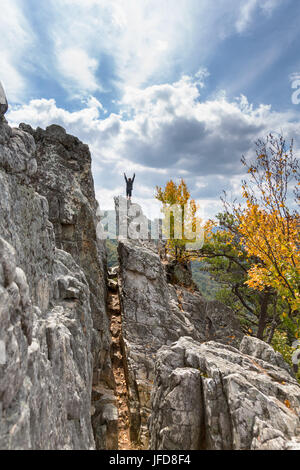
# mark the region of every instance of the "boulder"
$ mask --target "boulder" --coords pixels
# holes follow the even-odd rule
[[[124,360],[126,365],[126,379],[127,383],[130,419],[130,433],[132,441],[139,442],[144,448],[148,448],[148,421],[151,411],[150,397],[154,380],[154,370],[157,351],[164,345],[171,344],[182,336],[190,336],[200,342],[212,339],[229,344],[238,345],[242,337],[241,328],[233,312],[219,302],[207,302],[199,292],[191,290],[191,283],[189,278],[189,288],[175,284],[169,284],[169,276],[164,264],[159,255],[159,248],[156,243],[143,239],[139,240],[121,237],[118,245],[119,261],[119,290],[122,318],[122,335]],[[142,213],[141,206],[138,211],[140,218]],[[118,219],[118,205],[115,205]]]
[[[4,115],[7,111],[8,109],[8,104],[5,92],[2,84],[0,80],[0,117]]]
[[[240,350],[231,346],[211,341],[201,344],[189,337],[183,337],[171,345],[162,347],[157,354],[155,373],[155,384],[152,394],[152,412],[150,420],[151,449],[158,450],[271,450],[298,449],[300,442],[300,385],[291,374],[290,368],[282,363],[283,359],[279,361],[277,353],[270,351],[270,346],[254,338],[244,337]]]

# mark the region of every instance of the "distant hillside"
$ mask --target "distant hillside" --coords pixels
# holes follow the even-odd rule
[[[204,262],[194,261],[191,263],[193,279],[202,294],[206,299],[211,300],[215,300],[217,291],[222,287],[216,282],[212,278],[208,272],[204,270],[205,264]]]

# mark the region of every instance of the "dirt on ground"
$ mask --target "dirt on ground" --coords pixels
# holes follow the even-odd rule
[[[118,292],[109,291],[108,300],[108,309],[111,320],[110,329],[112,337],[112,360],[113,370],[116,386],[116,393],[118,409],[118,450],[139,450],[140,448],[135,444],[131,443],[130,439],[129,422],[128,396],[123,361],[121,344],[122,320]]]

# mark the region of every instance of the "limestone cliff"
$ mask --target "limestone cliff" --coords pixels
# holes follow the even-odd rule
[[[158,352],[156,366],[156,376],[152,399],[152,412],[150,425],[151,435],[151,449],[204,450],[247,450],[271,450],[300,449],[300,387],[281,355],[277,353],[267,344],[257,339],[244,336],[239,350],[230,346],[211,341],[201,344],[188,337],[182,339],[169,346],[165,346]]]
[[[240,327],[232,311],[218,302],[206,302],[199,292],[189,288],[169,283],[167,264],[160,258],[157,244],[148,240],[150,234],[146,233],[139,240],[120,238],[118,247],[120,264],[119,275],[120,296],[122,316],[122,333],[125,369],[127,378],[131,439],[142,443],[146,449],[148,445],[148,421],[151,411],[150,396],[154,380],[154,370],[157,351],[164,345],[170,344],[183,336],[190,336],[200,342],[212,339],[229,344],[238,344],[242,337]],[[118,214],[119,207],[126,207],[126,203],[119,198],[116,202],[117,222],[124,221],[130,225],[133,220],[130,214],[139,213],[139,219],[143,221],[141,208],[134,210],[128,206],[128,216]]]
[[[85,273],[90,292],[91,313],[93,322],[92,339],[93,367],[93,416],[92,420],[96,439],[97,448],[117,447],[117,419],[114,392],[114,380],[112,372],[110,353],[111,340],[109,319],[107,313],[107,297],[106,280],[107,274],[105,242],[97,238],[97,226],[100,220],[98,216],[98,204],[95,197],[93,177],[91,171],[91,157],[88,146],[80,142],[78,138],[68,135],[62,127],[55,125],[50,126],[45,130],[39,129],[33,130],[29,125],[21,124],[20,128],[29,133],[34,137],[36,148],[37,171],[32,178],[32,184],[38,193],[46,197],[49,205],[49,217],[54,229],[56,246],[68,252]],[[106,436],[108,426],[110,436]]]
[[[97,238],[99,219],[91,168],[91,157],[88,147],[56,125],[36,130],[25,124],[12,130],[4,118],[8,103],[0,87],[0,449],[117,449],[120,431],[122,448],[179,449],[285,449],[300,448],[300,388],[283,358],[265,343],[242,335],[240,325],[232,311],[220,303],[206,301],[193,283],[189,266],[179,266],[165,257],[163,241],[151,239],[159,237],[159,222],[151,223],[144,215],[140,206],[116,197],[116,206],[119,266],[111,270],[108,284],[105,242]],[[128,414],[131,442],[128,438]]]
[[[0,115],[0,372],[0,449],[88,449],[99,448],[115,447],[117,438],[109,434],[117,420],[110,360],[110,340],[109,323],[106,313],[106,264],[105,247],[96,237],[97,209],[90,166],[90,155],[87,147],[74,137],[68,136],[62,128],[53,126],[44,131],[23,125],[18,129],[11,129]]]

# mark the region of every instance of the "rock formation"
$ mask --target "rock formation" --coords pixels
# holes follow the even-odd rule
[[[107,294],[106,285],[107,268],[105,242],[97,238],[97,226],[100,220],[98,216],[98,204],[95,198],[93,177],[91,171],[91,157],[88,146],[80,142],[77,138],[67,134],[62,127],[55,125],[50,126],[45,130],[38,128],[34,131],[29,125],[21,124],[20,128],[32,135],[36,144],[37,171],[32,179],[32,183],[38,193],[46,197],[49,205],[49,219],[53,225],[55,234],[55,242],[57,247],[69,252],[85,273],[90,292],[91,313],[93,322],[92,341],[92,351],[94,359],[93,384],[93,423],[96,439],[97,448],[105,448],[106,428],[111,429],[110,433],[116,434],[114,430],[116,426],[116,413],[113,376],[110,355],[111,337],[109,329],[109,320],[106,307]],[[108,437],[111,446],[117,447],[117,435]]]
[[[200,342],[212,339],[229,344],[238,344],[242,337],[241,331],[232,311],[218,302],[206,302],[198,291],[194,291],[182,286],[170,284],[168,280],[168,270],[160,258],[156,244],[149,242],[147,234],[146,240],[120,239],[118,247],[120,266],[119,274],[121,309],[122,313],[122,329],[125,367],[129,397],[130,425],[131,437],[132,441],[141,441],[145,449],[148,444],[148,419],[151,411],[150,404],[150,396],[153,386],[156,354],[162,345],[170,344],[183,336],[190,336]],[[123,215],[129,224],[133,221],[129,211],[127,218]],[[120,204],[116,203],[117,221],[119,221],[118,210]],[[141,208],[137,212],[143,213]]]
[[[277,353],[267,344],[257,339],[244,336],[239,349],[212,341],[201,344],[186,336],[169,346],[162,347],[157,355],[155,385],[152,397],[152,413],[150,425],[152,449],[167,450],[192,450],[209,449],[213,450],[240,449],[264,450],[293,449],[300,449],[300,384],[291,376],[292,372],[284,361],[281,355]]]
[[[7,111],[8,109],[8,105],[6,96],[2,85],[0,81],[0,116],[4,115]]]
[[[106,313],[106,263],[105,246],[96,239],[97,209],[90,166],[90,155],[87,147],[56,125],[44,130],[33,131],[29,126],[22,125],[19,129],[10,129],[3,116],[7,106],[1,107],[0,126],[0,380],[0,449],[88,449],[99,448],[116,447],[117,436],[109,435],[117,420],[110,359],[110,342],[109,323]]]
[[[300,388],[282,357],[265,343],[242,335],[240,326],[232,311],[220,303],[206,301],[193,283],[189,266],[180,266],[160,255],[164,250],[159,221],[151,222],[144,216],[141,207],[120,198],[115,199],[117,223],[119,267],[110,271],[108,282],[105,241],[98,239],[99,218],[91,169],[91,157],[88,147],[57,125],[35,130],[25,124],[12,130],[3,116],[8,108],[4,90],[0,89],[0,449],[117,449],[119,424],[122,448],[128,444],[128,413],[130,420],[130,436],[136,447],[149,448],[149,430],[152,449],[290,449],[299,447]],[[118,423],[117,397],[121,405]]]

